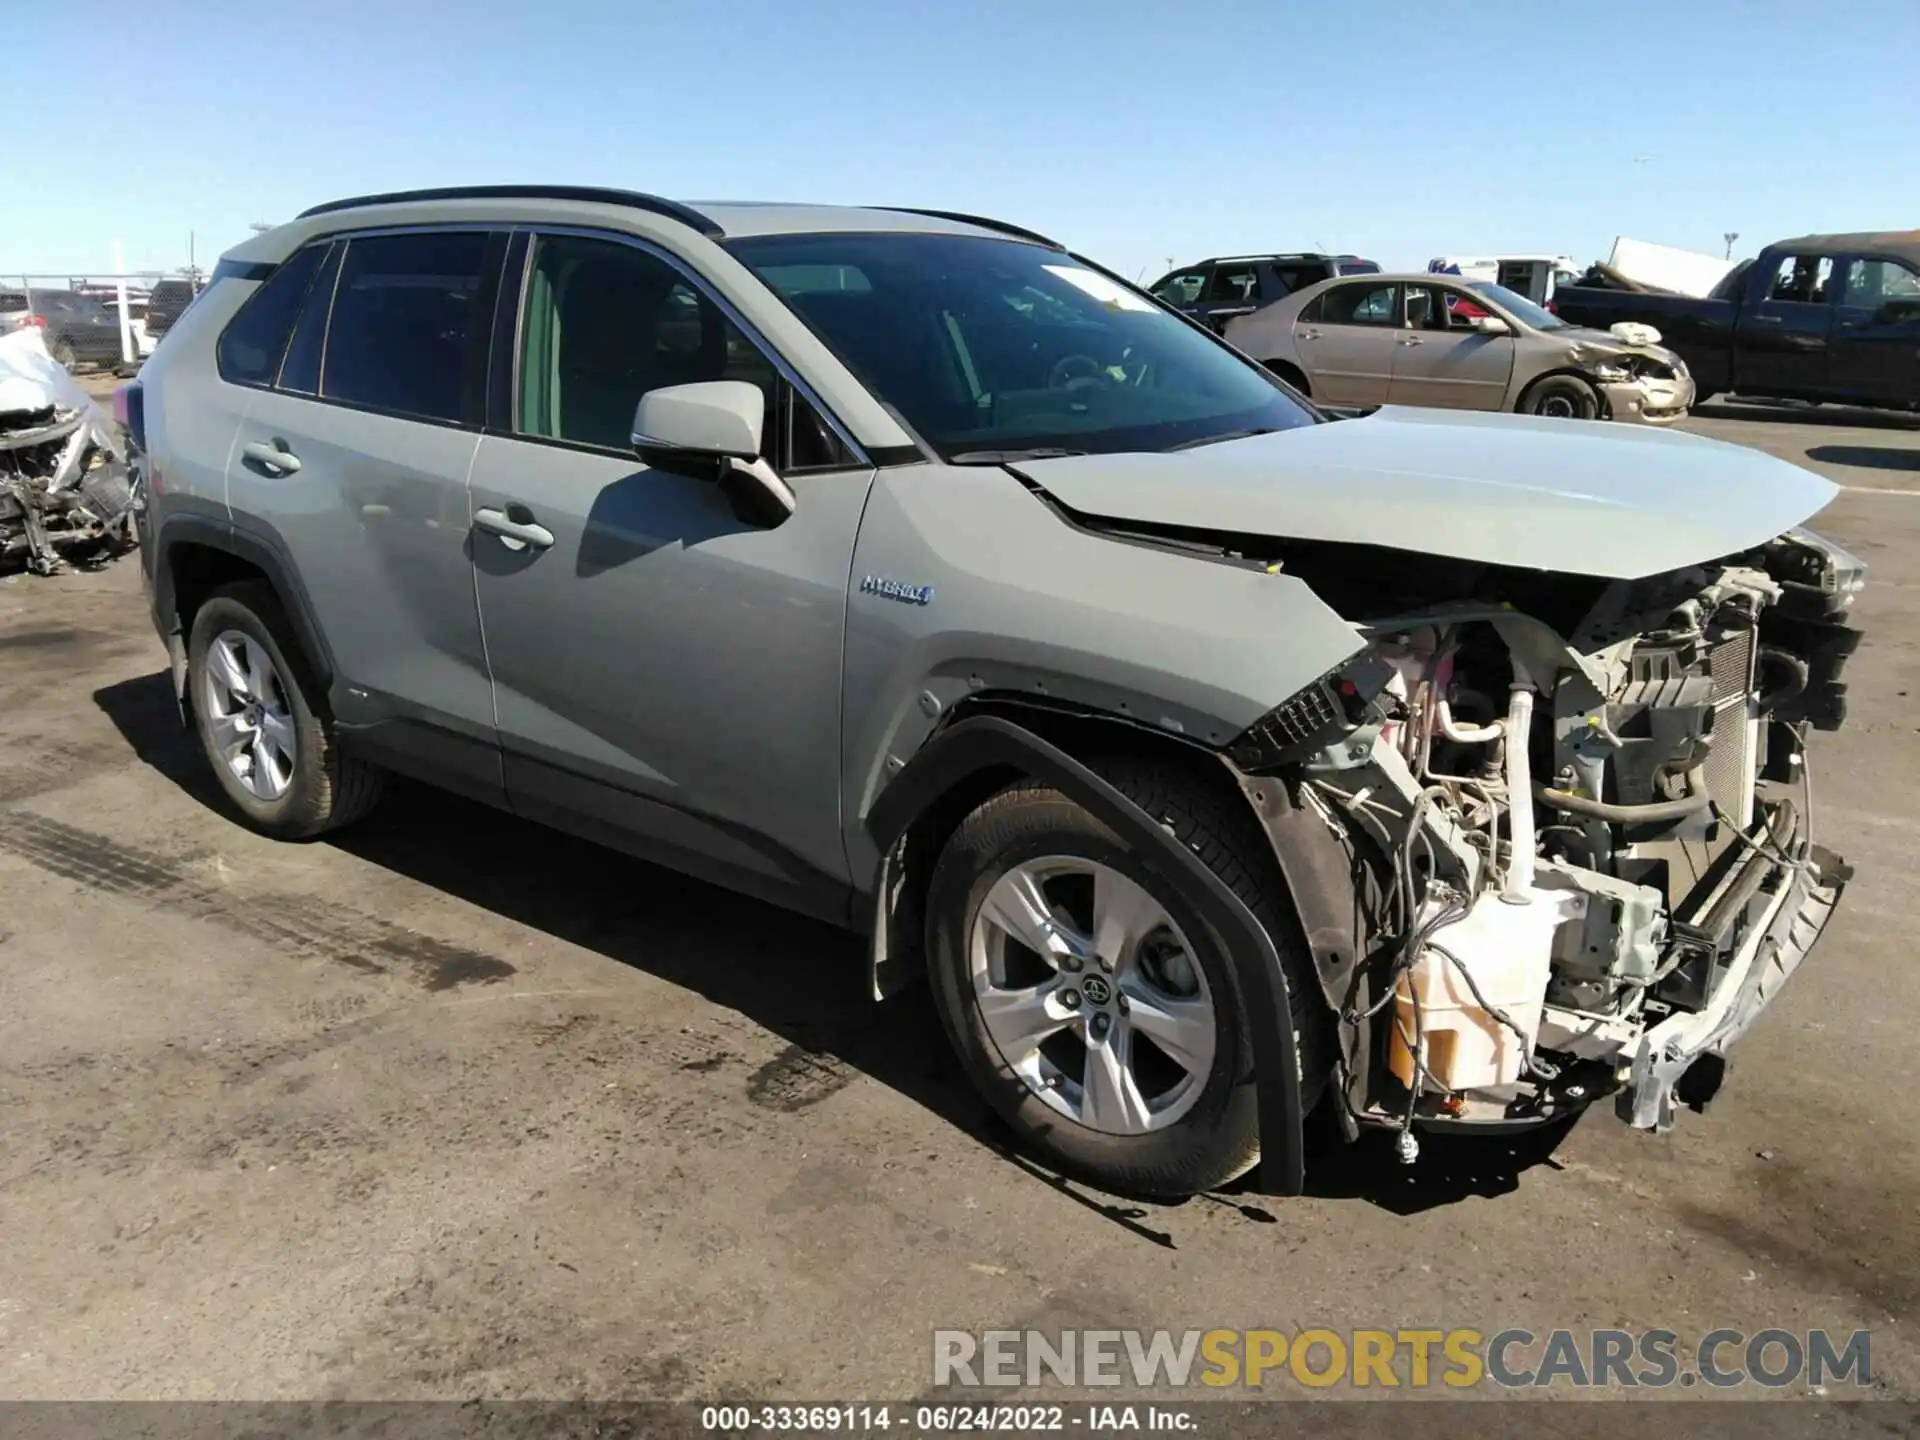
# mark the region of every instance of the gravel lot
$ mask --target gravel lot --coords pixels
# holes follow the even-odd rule
[[[922,997],[869,1005],[859,941],[420,787],[401,787],[365,827],[307,847],[259,840],[224,816],[192,743],[178,729],[133,559],[90,575],[0,581],[0,1398],[908,1396],[926,1392],[932,1328],[1468,1326],[1871,1329],[1879,1393],[1919,1399],[1920,1143],[1920,987],[1911,969],[1920,902],[1909,868],[1920,820],[1920,428],[1904,420],[1716,405],[1688,425],[1811,465],[1848,488],[1817,523],[1871,563],[1848,728],[1815,741],[1817,824],[1860,872],[1822,949],[1738,1052],[1716,1105],[1663,1139],[1631,1132],[1597,1112],[1555,1143],[1433,1145],[1411,1173],[1374,1145],[1320,1164],[1299,1201],[1235,1194],[1148,1207],[1061,1186],[1011,1156],[956,1072]]]

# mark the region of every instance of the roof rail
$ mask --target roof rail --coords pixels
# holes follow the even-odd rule
[[[373,205],[446,200],[481,199],[548,199],[599,203],[643,210],[676,220],[713,239],[722,238],[724,231],[715,221],[686,205],[649,194],[613,188],[563,185],[479,185],[422,189],[371,194],[328,202],[302,211],[297,219]]]
[[[1064,250],[1064,246],[1052,239],[1033,231],[1002,221],[965,213],[919,207],[895,206],[878,206],[873,208],[898,213],[922,215],[980,227],[1036,242],[1053,249]]]

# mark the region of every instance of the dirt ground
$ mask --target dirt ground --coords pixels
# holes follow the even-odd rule
[[[1657,1139],[1596,1113],[1549,1142],[1432,1144],[1411,1171],[1373,1144],[1317,1165],[1309,1198],[1281,1201],[1244,1193],[1141,1206],[1058,1184],[1014,1157],[958,1076],[922,997],[870,1005],[857,940],[419,787],[400,787],[367,825],[320,844],[275,845],[233,824],[175,716],[132,558],[94,574],[0,584],[0,1397],[906,1397],[927,1392],[933,1328],[1523,1326],[1871,1330],[1878,1393],[1918,1398],[1920,993],[1911,948],[1920,910],[1911,870],[1920,814],[1920,429],[1903,420],[1721,406],[1688,424],[1810,465],[1848,487],[1817,522],[1871,563],[1847,729],[1815,739],[1817,825],[1859,872],[1823,947],[1739,1049],[1716,1104]]]

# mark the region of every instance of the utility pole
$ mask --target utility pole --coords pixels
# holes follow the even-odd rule
[[[1733,245],[1739,237],[1739,232],[1723,232],[1723,238],[1726,246],[1724,258],[1730,259]]]

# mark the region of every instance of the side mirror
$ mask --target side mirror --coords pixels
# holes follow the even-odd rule
[[[663,387],[644,394],[636,406],[631,439],[637,456],[654,468],[715,482],[726,496],[737,518],[764,528],[776,527],[794,513],[796,502],[793,492],[761,456],[765,396],[758,386],[742,381],[710,381]]]
[[[1503,318],[1487,315],[1474,318],[1471,323],[1474,331],[1482,335],[1493,336],[1507,335],[1511,333],[1511,327]]]

